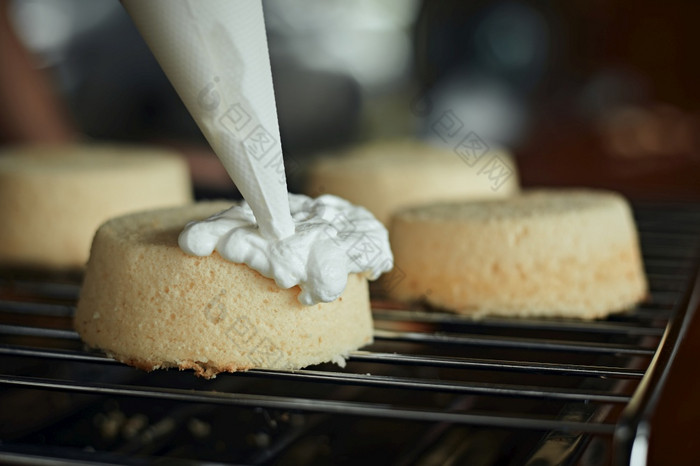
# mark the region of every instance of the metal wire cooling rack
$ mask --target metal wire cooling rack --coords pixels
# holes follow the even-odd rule
[[[650,434],[648,423],[674,355],[698,299],[696,281],[700,250],[700,207],[690,205],[646,204],[635,207],[653,299],[630,312],[595,321],[489,318],[476,321],[443,312],[401,308],[380,299],[374,300],[375,344],[352,354],[346,367],[323,365],[294,372],[261,370],[222,375],[212,381],[196,379],[191,372],[159,371],[147,374],[85,349],[70,324],[79,287],[75,278],[21,273],[6,274],[0,285],[0,459],[15,464],[196,464],[461,464],[643,464],[645,442]]]

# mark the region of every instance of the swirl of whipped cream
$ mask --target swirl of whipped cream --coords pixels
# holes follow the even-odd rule
[[[365,273],[369,279],[375,279],[393,268],[393,257],[390,249],[387,230],[369,211],[332,195],[323,195],[314,199],[303,195],[289,194],[290,209],[295,225],[295,234],[279,240],[270,241],[261,235],[253,212],[248,204],[244,201],[203,221],[190,222],[179,235],[179,246],[186,253],[198,256],[208,256],[215,250],[224,258],[232,262],[246,264],[266,277],[274,279],[279,287],[288,288],[299,285],[301,289],[298,299],[304,306],[324,302],[330,302],[338,298],[344,290],[350,273]]]

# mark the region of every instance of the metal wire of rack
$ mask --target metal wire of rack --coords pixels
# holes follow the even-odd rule
[[[374,302],[375,344],[351,354],[347,366],[322,365],[298,371],[253,370],[243,373],[221,375],[214,381],[197,380],[190,372],[160,371],[146,374],[85,348],[70,324],[80,285],[76,278],[19,273],[7,274],[0,283],[0,458],[14,464],[143,464],[155,461],[183,464],[297,464],[302,463],[439,464],[448,459],[455,464],[629,464],[643,457],[643,441],[649,437],[649,417],[697,300],[697,266],[700,259],[700,208],[690,205],[643,204],[635,208],[652,298],[629,312],[592,322],[558,319],[471,318],[418,307],[408,309],[378,298]]]

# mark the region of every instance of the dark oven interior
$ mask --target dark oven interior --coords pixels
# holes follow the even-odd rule
[[[626,464],[639,446],[634,440],[648,416],[691,312],[688,302],[695,286],[700,240],[700,209],[688,204],[637,204],[635,208],[653,298],[629,312],[598,321],[485,318],[478,321],[421,307],[407,309],[379,297],[373,300],[376,343],[352,354],[345,368],[327,364],[293,372],[259,370],[218,376],[214,381],[198,379],[191,372],[165,371],[146,373],[118,363],[84,347],[70,324],[79,289],[79,277],[5,270],[0,285],[0,456],[5,462],[17,464],[74,464],[84,461],[93,464],[204,464],[443,464]]]

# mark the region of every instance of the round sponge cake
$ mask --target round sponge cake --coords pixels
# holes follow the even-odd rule
[[[20,146],[0,152],[0,230],[0,263],[4,265],[54,269],[78,269],[84,267],[88,257],[91,240],[98,226],[109,218],[132,211],[185,204],[192,201],[190,178],[186,162],[179,155],[159,149],[111,145],[70,145],[66,146]]]
[[[206,257],[189,256],[180,250],[177,237],[188,221],[204,219],[231,206],[224,202],[208,202],[183,207],[132,214],[107,221],[96,233],[74,321],[76,329],[87,344],[102,349],[120,361],[148,370],[167,367],[192,368],[200,375],[210,377],[222,371],[230,372],[255,368],[280,369],[297,369],[308,365],[331,361],[343,364],[348,353],[372,341],[373,329],[366,278],[361,275],[350,275],[344,293],[336,301],[305,307],[297,299],[300,288],[280,289],[274,282],[245,265],[228,262],[215,253]]]
[[[395,215],[391,224],[390,235],[396,268],[406,275],[388,291],[398,300],[424,300],[435,306],[471,315],[561,316],[583,318],[596,318],[632,307],[647,296],[647,286],[634,222],[627,202],[615,193],[584,190],[540,190],[501,200],[437,204],[405,210]]]
[[[313,163],[309,171],[306,190],[312,196],[327,193],[339,196],[368,209],[384,224],[388,225],[392,213],[404,207],[448,200],[505,197],[518,191],[517,169],[511,157],[506,152],[491,150],[476,151],[472,149],[456,150],[434,146],[415,140],[390,140],[357,146],[338,155],[321,157]]]

